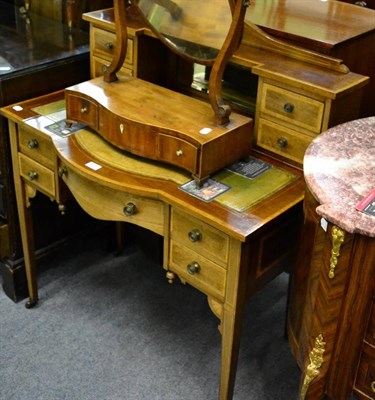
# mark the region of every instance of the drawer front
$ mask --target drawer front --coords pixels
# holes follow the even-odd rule
[[[92,60],[91,70],[91,74],[93,78],[100,76],[102,76],[108,67],[110,63],[110,62],[106,60],[101,58],[93,57]],[[129,76],[133,76],[133,70],[130,68],[125,67],[127,66],[123,66],[118,73],[119,74],[124,74]]]
[[[20,128],[19,131],[19,135],[18,139],[19,143],[19,148],[22,153],[35,160],[39,163],[50,168],[54,168],[55,162],[55,152],[54,147],[49,137],[40,133],[26,129]]]
[[[92,27],[91,40],[92,40],[91,47],[95,56],[106,58],[108,60],[112,60],[115,53],[116,45],[116,37],[115,33]],[[134,49],[133,39],[128,38],[127,43],[127,50],[125,58],[125,62],[128,64],[133,64],[133,53],[134,55],[133,47]]]
[[[31,184],[44,193],[50,196],[55,197],[55,176],[53,172],[49,169],[45,167],[21,153],[19,153],[20,174],[26,182]]]
[[[93,102],[84,97],[77,96],[66,92],[66,102],[67,118],[68,120],[77,121],[85,124],[96,130],[98,125],[98,106]]]
[[[117,147],[148,158],[156,159],[158,158],[157,147],[157,139],[158,133],[149,126],[132,121],[130,123],[126,120],[117,117],[102,107],[99,113],[99,132],[101,136]]]
[[[360,361],[355,384],[355,389],[356,389],[366,394],[371,399],[375,399],[375,348],[365,344],[363,350]]]
[[[263,87],[263,91],[261,95],[261,113],[263,113],[290,123],[297,126],[310,130],[316,133],[320,133],[321,129],[324,109],[324,103],[314,99],[265,83]]]
[[[122,221],[132,223],[143,227],[164,236],[165,205],[161,201],[114,190],[85,178],[78,174],[67,166],[67,174],[64,174],[63,179],[77,201],[86,212],[93,217],[102,220]]]
[[[229,237],[217,229],[193,217],[192,217],[177,209],[173,208],[171,215],[171,239],[196,252],[227,269],[229,250]]]
[[[169,269],[174,272],[180,277],[185,280],[190,284],[206,294],[223,301],[225,295],[226,275],[226,270],[223,268],[197,253],[171,240],[170,251],[170,258]]]
[[[173,137],[167,134],[159,133],[159,156],[160,160],[176,165],[193,173],[197,173],[198,148],[186,141],[179,138]]]
[[[267,120],[260,118],[258,126],[257,143],[258,146],[273,152],[294,161],[302,164],[304,155],[307,148],[313,139],[312,137],[303,134],[292,130]]]

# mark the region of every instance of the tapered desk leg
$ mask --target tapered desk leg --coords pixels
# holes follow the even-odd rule
[[[27,194],[27,186],[22,179],[20,173],[18,153],[18,134],[16,124],[10,121],[9,124],[9,129],[11,148],[13,172],[19,221],[23,251],[24,255],[26,276],[29,294],[29,299],[26,305],[27,309],[32,307],[38,302],[38,295],[36,274],[35,267],[35,251],[33,229],[33,224],[30,206],[28,198],[35,196],[35,189],[30,188],[31,190]]]
[[[233,395],[237,366],[242,328],[246,296],[249,261],[248,257],[249,253],[247,246],[243,246],[240,242],[232,238],[230,243],[229,262],[227,274],[226,291],[226,299],[223,306],[221,321],[222,341],[220,388],[219,396],[220,400],[231,400]]]
[[[224,305],[222,324],[221,376],[220,379],[220,394],[219,396],[220,400],[232,400],[233,395],[237,366],[239,352],[243,318],[243,306],[238,306],[236,311],[232,310],[226,310]]]

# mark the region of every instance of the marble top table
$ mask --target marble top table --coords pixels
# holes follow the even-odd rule
[[[357,210],[356,206],[371,190],[375,189],[375,117],[370,117],[349,122],[332,128],[317,137],[309,146],[304,156],[304,173],[307,186],[315,198],[320,204],[316,210],[318,214],[347,232],[359,234],[375,238],[375,217]]]

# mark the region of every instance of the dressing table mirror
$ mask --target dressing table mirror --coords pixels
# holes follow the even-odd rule
[[[97,78],[66,89],[67,121],[85,123],[113,145],[136,155],[175,165],[189,171],[197,184],[201,185],[211,174],[236,161],[249,155],[251,148],[252,119],[232,112],[230,107],[224,103],[221,94],[221,80],[226,63],[240,43],[247,4],[246,0],[222,0],[214,4],[188,0],[137,0],[133,3],[138,9],[151,30],[175,53],[195,63],[211,67],[208,89],[210,103],[184,95],[137,78],[127,77],[117,74],[123,64],[126,53],[127,37],[126,8],[130,5],[128,1],[120,0],[114,2],[114,6],[117,46],[112,62],[108,67],[103,78]]]

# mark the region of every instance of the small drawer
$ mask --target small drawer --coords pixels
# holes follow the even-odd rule
[[[160,160],[169,163],[176,165],[193,173],[197,173],[197,167],[198,151],[197,147],[186,141],[179,138],[174,137],[167,134],[159,133],[159,156]]]
[[[182,244],[182,245],[191,249],[225,268],[227,267],[229,251],[229,236],[215,228],[173,207],[171,214],[171,239]]]
[[[110,61],[105,60],[100,58],[93,57],[92,61],[91,70],[91,74],[93,78],[100,76],[102,76],[110,64]],[[130,76],[133,76],[133,71],[131,68],[127,68],[124,63],[124,65],[117,74],[122,74]]]
[[[368,345],[364,344],[362,353],[359,365],[355,384],[355,388],[368,396],[372,399],[375,399],[375,348]]]
[[[92,27],[91,36],[92,44],[91,42],[91,47],[95,56],[106,58],[108,60],[112,60],[114,53],[115,55],[116,41],[116,37],[115,33]],[[133,39],[128,38],[127,43],[127,50],[125,58],[125,62],[130,65],[133,64],[133,57],[134,49]]]
[[[102,107],[99,112],[99,127],[98,131],[101,136],[117,147],[148,158],[156,159],[158,158],[157,147],[157,142],[158,132],[154,131],[150,126],[120,118],[114,115]]]
[[[19,130],[19,135],[18,139],[19,143],[19,149],[22,153],[35,160],[39,163],[45,166],[53,169],[55,164],[55,159],[56,159],[54,147],[49,137],[41,133],[34,131],[21,128]]]
[[[98,108],[97,104],[86,98],[70,94],[71,93],[66,92],[66,100],[67,120],[75,121],[83,123],[87,125],[96,130],[98,125]]]
[[[223,301],[225,295],[226,277],[226,270],[223,268],[197,253],[171,240],[170,251],[170,258],[169,269],[177,274],[181,278],[204,293],[213,296],[219,300]]]
[[[263,86],[263,91],[261,95],[261,113],[263,113],[306,129],[316,133],[320,133],[322,124],[324,108],[324,103],[314,99],[265,83]]]
[[[312,137],[287,128],[267,120],[260,118],[259,120],[257,138],[257,145],[272,152],[302,164],[304,155],[307,148],[313,139]]]
[[[55,176],[53,172],[49,169],[19,152],[19,158],[20,174],[24,179],[28,183],[34,186],[43,193],[53,197],[55,197]]]

